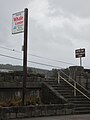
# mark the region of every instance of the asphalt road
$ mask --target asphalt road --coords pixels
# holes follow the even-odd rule
[[[32,118],[20,119],[13,119],[16,120],[90,120],[90,114],[85,114],[87,115],[72,115],[60,116],[56,116],[44,117],[40,117],[34,118],[36,117]]]

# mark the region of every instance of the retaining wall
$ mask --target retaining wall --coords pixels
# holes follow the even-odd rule
[[[51,105],[39,105],[35,106],[33,105],[27,106],[13,107],[4,107],[0,108],[0,120],[5,120],[19,118],[24,118],[35,117],[46,116],[50,116],[54,115],[53,116],[57,115],[61,115],[72,114],[74,110],[74,106],[71,104],[53,104]]]

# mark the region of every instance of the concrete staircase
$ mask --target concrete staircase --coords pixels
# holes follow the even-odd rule
[[[57,94],[58,92],[58,95],[62,96],[66,99],[68,103],[70,103],[74,104],[74,114],[85,114],[90,113],[90,100],[83,95],[77,91],[76,93],[76,97],[74,94],[75,91],[73,90],[75,89],[63,80],[60,80],[60,83],[56,83],[58,82],[54,80],[47,80],[46,83],[47,84],[53,88],[54,89]],[[89,98],[89,93],[87,93],[85,92],[87,91],[82,90],[82,92],[86,93],[87,96],[88,95]],[[73,85],[75,83],[71,82],[69,82]],[[78,87],[79,89],[79,86]]]

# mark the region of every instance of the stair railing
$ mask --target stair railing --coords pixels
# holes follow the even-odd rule
[[[61,76],[59,74],[59,77],[69,84],[69,85],[75,89],[84,96],[89,100],[90,100],[90,97],[89,97],[80,90],[77,88],[75,88],[77,87],[71,84],[71,83]],[[77,83],[76,80],[75,82]],[[84,88],[83,85],[82,87]],[[89,92],[88,89],[87,91]],[[73,81],[74,81],[74,80],[73,79]]]
[[[90,94],[90,91],[89,91],[84,87],[76,81],[69,76],[61,70],[60,69],[61,73],[63,73],[67,78],[68,76],[70,80],[71,80],[79,86],[88,93]],[[60,74],[59,73],[59,75],[60,75]]]

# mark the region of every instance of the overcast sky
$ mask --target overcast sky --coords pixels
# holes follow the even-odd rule
[[[86,57],[82,59],[83,61],[83,66],[88,66],[85,68],[90,68],[90,46],[90,0],[0,0],[0,54],[2,54],[19,58],[22,58],[23,54],[18,52],[14,52],[17,51],[23,52],[21,50],[23,43],[23,33],[12,35],[12,14],[21,11],[23,11],[26,6],[29,10],[29,22],[28,43],[28,60],[30,61],[37,62],[64,68],[68,67],[73,64],[75,65],[79,65],[79,59],[75,59],[75,49],[81,48],[85,48],[86,52]],[[16,60],[9,58],[4,57],[0,55],[0,64],[8,64],[19,65],[23,65],[23,61]],[[49,67],[36,64],[29,62],[28,61],[28,66],[39,68],[50,69],[53,67]],[[51,61],[46,59],[42,59],[31,55],[35,55],[64,62],[70,63],[72,64],[66,64],[66,63]],[[3,48],[8,48],[12,50],[5,49]],[[15,51],[12,51],[14,48]]]

